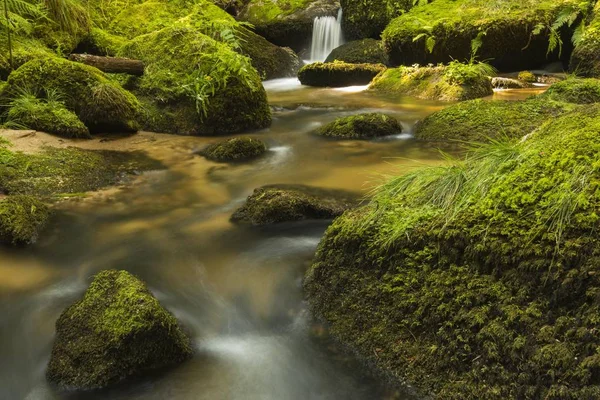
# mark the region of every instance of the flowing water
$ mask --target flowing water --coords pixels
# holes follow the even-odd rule
[[[341,25],[342,17],[342,10],[340,7],[337,17],[329,16],[316,17],[313,24],[311,52],[311,62],[325,61],[325,60],[332,50],[343,44],[343,38]]]
[[[298,183],[365,192],[385,173],[399,173],[415,165],[438,163],[441,157],[433,146],[412,140],[410,130],[416,120],[440,108],[441,104],[400,98],[386,99],[363,92],[364,88],[318,89],[301,87],[294,79],[265,82],[274,111],[273,126],[255,135],[269,143],[269,155],[252,163],[232,166],[210,162],[193,154],[194,150],[218,139],[142,133],[127,138],[81,142],[81,147],[143,150],[162,161],[167,169],[143,174],[125,186],[62,204],[50,230],[42,241],[27,249],[0,248],[0,400],[92,399],[263,400],[347,400],[408,399],[412,396],[386,388],[365,374],[351,358],[345,357],[319,338],[324,330],[311,322],[302,294],[301,280],[328,222],[289,223],[265,228],[244,228],[232,225],[227,218],[256,187],[272,183]],[[126,269],[143,279],[161,302],[179,318],[192,335],[196,351],[195,358],[172,370],[109,390],[90,393],[61,393],[47,384],[44,377],[54,334],[54,323],[64,308],[82,295],[94,273],[107,268]],[[313,129],[336,118],[366,111],[385,111],[399,118],[405,131],[383,141],[325,141],[310,134]],[[35,138],[14,136],[17,147],[24,141],[65,145],[69,144],[40,133]]]

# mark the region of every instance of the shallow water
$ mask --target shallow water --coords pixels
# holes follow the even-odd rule
[[[227,218],[256,187],[272,183],[298,183],[366,192],[381,179],[381,174],[399,173],[419,165],[437,163],[441,159],[435,147],[412,139],[410,133],[416,120],[442,107],[438,104],[401,98],[380,98],[364,92],[364,88],[324,89],[303,88],[291,79],[265,83],[275,110],[273,127],[255,134],[269,144],[269,155],[249,164],[231,166],[210,162],[194,155],[192,151],[218,139],[181,137],[147,133],[112,141],[82,143],[83,147],[102,148],[141,149],[164,162],[168,169],[144,174],[129,185],[81,200],[64,202],[46,238],[26,250],[0,248],[0,355],[0,399],[180,399],[261,399],[320,400],[407,399],[411,396],[386,388],[363,372],[354,361],[335,352],[312,334],[321,330],[311,323],[302,297],[301,280],[328,222],[308,222],[255,229],[236,227]],[[78,394],[60,393],[46,383],[44,376],[54,334],[54,323],[63,309],[81,296],[94,273],[107,268],[126,269],[143,279],[162,303],[180,319],[193,336],[196,352],[194,358],[176,369],[106,391]],[[309,131],[338,117],[368,111],[387,111],[402,121],[405,132],[384,140],[339,142],[314,137]],[[37,137],[65,146],[49,136]]]

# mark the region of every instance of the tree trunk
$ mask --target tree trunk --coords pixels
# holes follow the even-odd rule
[[[124,73],[139,76],[143,75],[144,69],[143,61],[124,58],[99,56],[84,54],[70,54],[69,60],[86,64],[95,67],[104,72],[111,73]]]

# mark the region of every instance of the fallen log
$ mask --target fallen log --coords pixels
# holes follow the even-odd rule
[[[70,54],[69,60],[86,64],[95,67],[104,72],[111,73],[124,73],[137,76],[143,75],[144,69],[144,65],[142,61],[132,59],[116,57],[111,57],[99,56],[84,54]]]

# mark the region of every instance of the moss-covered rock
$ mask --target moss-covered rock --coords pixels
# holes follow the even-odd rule
[[[411,67],[401,67],[387,70],[372,81],[369,89],[381,93],[406,95],[424,99],[431,99],[445,101],[460,101],[483,97],[494,94],[489,75],[495,72],[485,64],[478,63],[474,64],[465,64],[453,62],[446,66],[441,65],[422,67],[415,66]]]
[[[346,63],[365,64],[380,64],[387,65],[389,64],[389,60],[382,46],[382,42],[374,39],[363,39],[346,43],[333,50],[326,59],[325,62],[341,61]]]
[[[88,128],[81,121],[76,114],[66,108],[61,102],[54,100],[48,101],[34,97],[36,96],[26,95],[12,101],[6,117],[6,121],[9,126],[14,125],[40,131],[50,133],[69,138],[91,138]]]
[[[18,195],[3,197],[0,201],[0,242],[13,245],[30,244],[36,241],[43,230],[46,226],[51,213],[49,208],[45,203],[32,196]]]
[[[239,31],[240,40],[242,41],[240,52],[250,58],[252,65],[259,73],[263,79],[271,79],[296,76],[301,65],[301,61],[297,55],[291,48],[275,46],[262,37],[244,28]]]
[[[534,130],[550,117],[559,115],[573,108],[571,105],[535,98],[524,101],[502,101],[472,100],[453,105],[435,113],[418,122],[414,130],[415,137],[422,140],[435,141],[448,141],[479,142],[506,137],[516,138],[525,136]]]
[[[245,204],[236,211],[231,218],[232,222],[241,224],[260,225],[306,220],[323,219],[331,219],[340,215],[345,211],[357,205],[357,198],[354,194],[338,190],[324,189],[301,185],[269,185],[257,189],[248,198]]]
[[[414,0],[368,0],[364,1],[348,0],[341,0],[341,4],[343,11],[343,17],[342,26],[345,37],[352,40],[368,38],[378,39],[385,28],[391,20],[412,8]]]
[[[234,162],[250,160],[262,156],[267,150],[266,145],[260,140],[248,137],[239,137],[212,144],[201,150],[199,154],[210,160],[221,162]]]
[[[583,79],[571,78],[560,82],[552,84],[541,96],[543,98],[570,103],[581,104],[588,104],[600,102],[600,80],[596,79]]]
[[[161,368],[178,364],[191,357],[192,351],[189,338],[182,332],[175,317],[162,307],[143,282],[125,271],[107,270],[97,274],[81,300],[72,305],[63,312],[56,323],[56,336],[47,370],[47,378],[53,383],[61,387],[72,389],[93,389],[106,387],[119,382],[126,378]]]
[[[518,80],[528,83],[533,83],[537,82],[537,79],[536,75],[529,71],[520,71],[518,75]]]
[[[55,57],[41,59],[35,59],[26,63],[11,73],[7,81],[8,85],[4,87],[1,96],[5,99],[9,99],[19,95],[22,90],[26,89],[35,93],[46,93],[51,92],[61,98],[67,109],[73,111],[91,132],[127,132],[136,131],[138,126],[136,121],[139,111],[139,103],[134,96],[109,79],[100,71],[93,67]]]
[[[382,113],[369,113],[339,118],[315,131],[317,135],[335,139],[368,139],[392,135],[401,133],[402,127],[396,118]]]
[[[597,233],[600,198],[596,183],[600,178],[597,167],[600,150],[600,106],[594,104],[556,118],[551,118],[525,140],[500,142],[476,149],[464,160],[394,178],[378,192],[369,206],[343,215],[332,223],[318,249],[315,260],[306,277],[304,287],[313,312],[329,323],[331,334],[357,352],[363,359],[397,382],[409,382],[438,399],[468,400],[483,399],[592,399],[600,397],[600,380],[598,359],[600,298],[600,244]]]
[[[145,75],[140,79],[139,89],[135,92],[147,103],[145,117],[143,122],[146,129],[151,130],[185,134],[218,135],[238,132],[243,130],[264,128],[271,124],[271,116],[265,92],[258,74],[251,65],[249,59],[235,52],[228,46],[200,33],[194,28],[184,23],[172,25],[161,30],[137,37],[128,43],[122,50],[122,55],[143,60],[146,65]]]
[[[318,62],[303,66],[298,73],[298,77],[301,83],[308,86],[329,87],[339,87],[357,85],[365,85],[372,81],[372,79],[387,68],[383,64],[353,64],[341,62],[336,62],[324,63]]]
[[[13,67],[11,67],[10,62],[9,53],[6,41],[0,41],[0,79],[6,80],[12,71],[29,61],[40,58],[47,58],[55,56],[56,54],[46,47],[39,41],[32,38],[16,37],[13,41]]]
[[[297,52],[310,45],[314,18],[320,16],[335,16],[340,6],[338,0],[250,0],[238,15],[238,19],[251,23],[258,34],[264,37],[270,42],[280,46],[290,47]]]
[[[531,83],[518,79],[509,78],[503,77],[495,77],[491,79],[492,87],[496,89],[521,89],[534,87]]]
[[[600,3],[596,2],[593,10],[587,23],[584,27],[583,33],[575,48],[572,53],[569,65],[569,70],[576,73],[580,76],[591,77],[600,77]]]
[[[467,60],[471,58],[472,40],[482,41],[477,53],[479,59],[488,60],[500,70],[513,71],[538,67],[548,62],[559,58],[558,47],[548,55],[549,39],[551,32],[551,27],[563,11],[571,13],[582,8],[587,8],[587,3],[576,0],[510,1],[461,0],[435,0],[427,4],[414,7],[408,12],[394,19],[385,30],[382,36],[383,42],[392,62],[396,65],[405,65],[434,63]],[[562,54],[564,59],[568,57],[569,36],[563,38],[565,48]],[[540,34],[534,34],[541,28]]]

